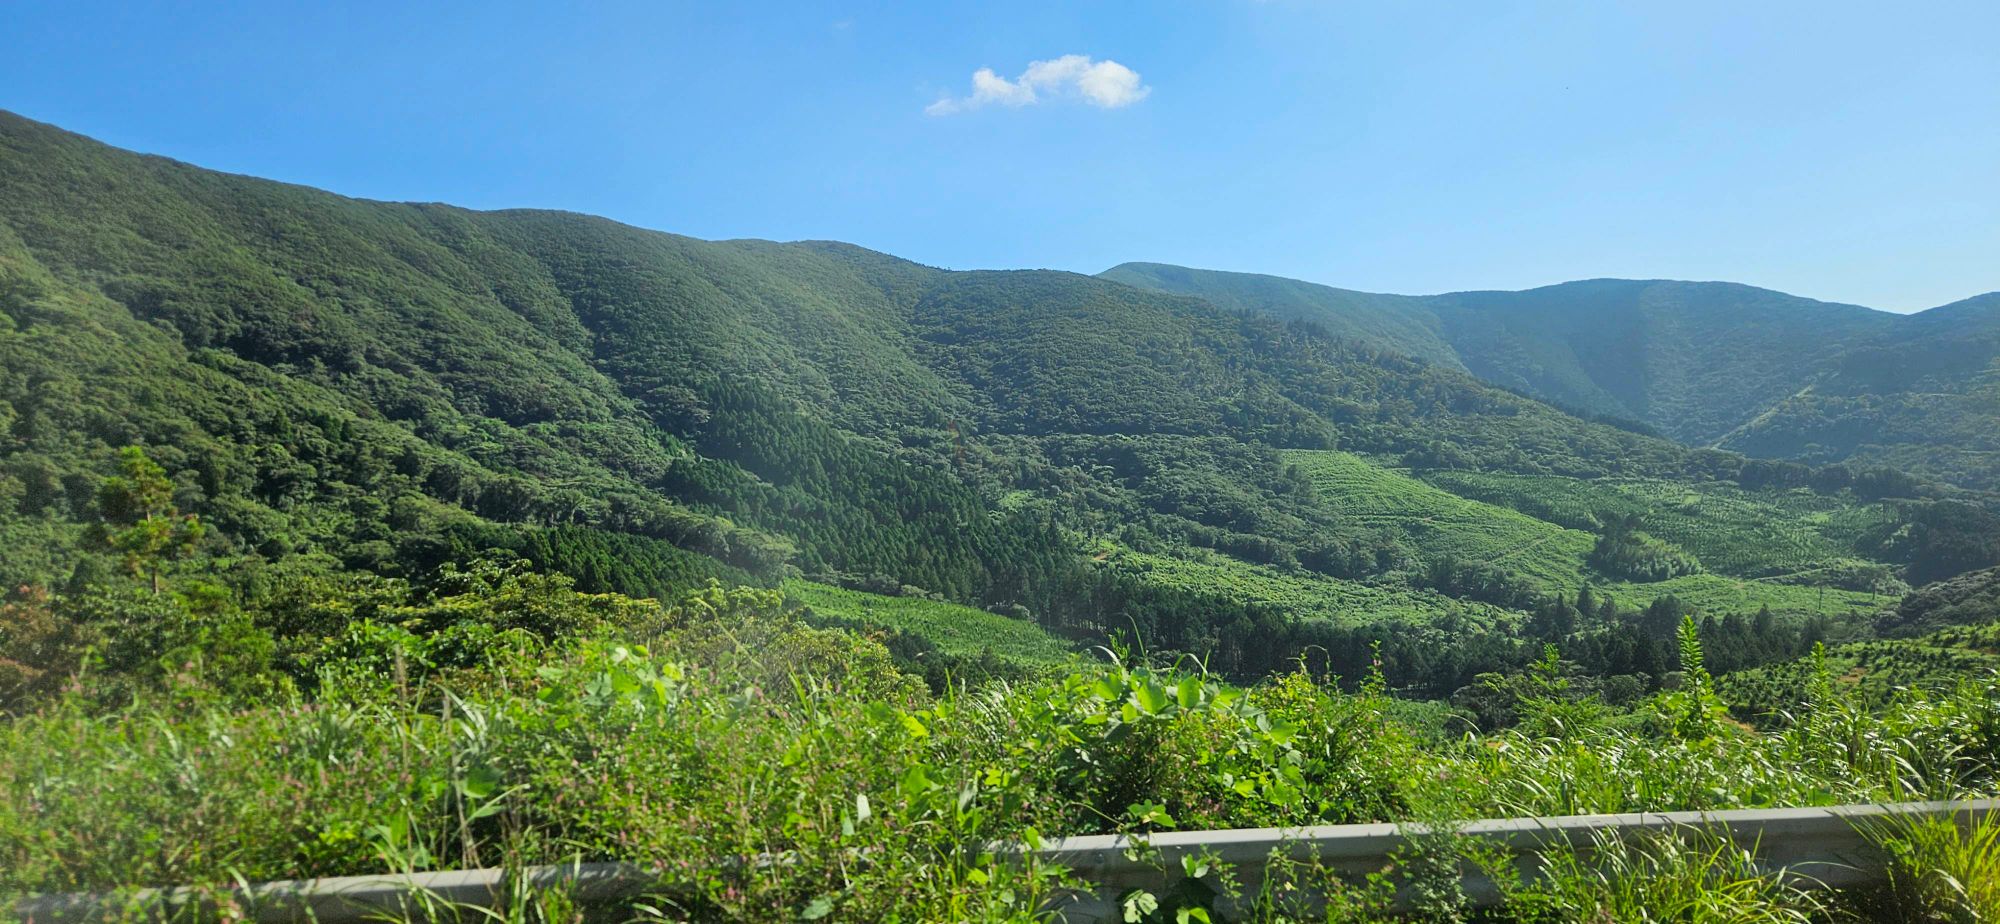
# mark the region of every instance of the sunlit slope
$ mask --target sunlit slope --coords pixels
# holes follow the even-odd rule
[[[784,593],[816,615],[853,621],[911,633],[923,637],[947,653],[976,658],[988,653],[1019,666],[1034,668],[1058,666],[1074,662],[1077,649],[1025,619],[1017,619],[966,606],[919,597],[882,595],[840,588],[803,580],[790,580],[781,585]]]
[[[1753,492],[1720,483],[1696,484],[1646,479],[1613,479],[1590,481],[1570,478],[1461,471],[1426,472],[1423,480],[1455,494],[1526,512],[1545,521],[1583,530],[1599,530],[1607,516],[1637,515],[1646,531],[1695,555],[1708,570],[1738,577],[1783,579],[1795,582],[1843,570],[1880,568],[1855,551],[1864,534],[1891,524],[1894,516],[1885,506],[1805,491]]]
[[[768,583],[802,574],[833,586],[907,586],[963,603],[1029,613],[1065,634],[1112,630],[1135,616],[1192,648],[1222,609],[1258,605],[1343,621],[1424,621],[1537,602],[1519,588],[1570,592],[1591,580],[1587,529],[1458,495],[1362,461],[1595,479],[1702,478],[1708,464],[1673,442],[1590,421],[1479,381],[1464,371],[1227,304],[1058,271],[947,272],[835,242],[701,241],[573,214],[363,201],[120,151],[58,129],[0,113],[0,426],[1,578],[57,587],[118,575],[116,560],[84,539],[97,514],[91,492],[123,445],[140,444],[177,479],[176,504],[213,527],[199,567],[243,581],[265,565],[416,577],[444,562],[542,542],[534,561],[605,589],[648,594],[716,570],[684,564],[697,554]],[[1730,607],[1780,593],[1730,581],[1779,573],[1726,564],[1680,582]],[[1105,583],[1126,573],[1084,556],[1099,541],[1161,557],[1143,588]],[[1488,567],[1479,586],[1439,581],[1424,569],[1444,563]],[[631,557],[679,561],[661,580]],[[1643,585],[1623,596],[1641,604],[1666,586]]]
[[[1370,525],[1407,535],[1414,554],[1426,561],[1445,555],[1462,562],[1491,564],[1532,579],[1546,591],[1573,593],[1587,583],[1633,607],[1669,593],[1703,612],[1752,612],[1766,606],[1780,614],[1849,616],[1872,611],[1893,597],[1880,593],[1792,585],[1722,573],[1691,574],[1656,582],[1617,581],[1594,573],[1587,564],[1595,539],[1592,533],[1558,524],[1560,510],[1667,509],[1658,496],[1668,485],[1640,482],[1632,486],[1600,485],[1573,479],[1532,479],[1541,492],[1497,490],[1511,482],[1486,476],[1453,474],[1432,476],[1449,485],[1455,477],[1490,489],[1486,496],[1521,508],[1472,499],[1345,452],[1299,450],[1283,455],[1312,479],[1319,502]],[[1677,503],[1731,510],[1732,516],[1690,523],[1685,512],[1661,516],[1670,529],[1702,540],[1696,547],[1731,553],[1776,575],[1777,562],[1804,560],[1823,569],[1867,564],[1845,555],[1814,527],[1838,534],[1871,514],[1829,500],[1792,502],[1824,509],[1797,512],[1798,524],[1777,529],[1792,545],[1775,545],[1774,563],[1759,563],[1742,550],[1763,542],[1774,527],[1760,516],[1780,504],[1720,488],[1712,499],[1690,486],[1678,485]],[[1802,558],[1795,547],[1802,543],[1825,558]],[[1584,526],[1592,521],[1579,517],[1569,522]],[[1523,509],[1541,512],[1545,518],[1524,514]]]
[[[1522,291],[1478,291],[1416,297],[1355,292],[1290,279],[1151,264],[1126,264],[1105,272],[1105,278],[1321,323],[1344,336],[1471,371],[1485,380],[1583,411],[1645,422],[1685,442],[1709,442],[1809,383],[1833,357],[1897,326],[1898,316],[1857,306],[1822,302],[1734,283],[1609,279],[1582,280]]]
[[[1345,339],[1470,372],[1492,383],[1584,413],[1639,422],[1691,445],[1714,445],[1760,457],[1895,468],[1981,490],[2000,482],[2000,292],[1906,316],[1723,282],[1594,279],[1524,290],[1404,296],[1356,292],[1285,278],[1130,262],[1101,274],[1129,285],[1203,298],[1221,305],[1319,324]]]
[[[1759,455],[1788,455],[1805,461],[1894,466],[1974,487],[2000,488],[2000,293],[1992,293],[1922,312],[1903,321],[1894,333],[1842,353],[1811,386],[1797,391],[1719,439],[1723,448]]]
[[[1465,498],[1341,451],[1300,451],[1286,452],[1285,460],[1308,474],[1322,502],[1370,526],[1400,530],[1427,557],[1443,557],[1502,566],[1552,589],[1574,590],[1583,583],[1582,565],[1594,542],[1592,535],[1532,517],[1507,508]]]
[[[1100,277],[1135,286],[1196,296],[1226,308],[1264,313],[1286,319],[1307,320],[1324,326],[1335,335],[1463,370],[1455,348],[1440,335],[1437,320],[1428,313],[1422,298],[1345,290],[1282,277],[1244,273],[1221,273],[1156,263],[1130,262],[1103,272]]]
[[[1249,562],[1206,549],[1190,549],[1175,555],[1141,552],[1109,545],[1098,552],[1103,565],[1127,569],[1153,583],[1189,591],[1217,593],[1275,609],[1297,619],[1323,619],[1345,627],[1385,624],[1428,625],[1443,624],[1455,627],[1495,627],[1515,622],[1520,615],[1490,604],[1453,598],[1436,592],[1389,582],[1373,582],[1343,579],[1304,570],[1286,570]]]

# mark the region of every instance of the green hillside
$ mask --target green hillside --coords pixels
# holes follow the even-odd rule
[[[1581,564],[1592,548],[1593,537],[1587,532],[1562,527],[1506,508],[1461,497],[1344,452],[1294,451],[1285,457],[1309,476],[1323,501],[1372,527],[1395,529],[1408,539],[1411,552],[1428,560],[1447,559],[1494,566],[1525,578],[1544,589],[1573,592],[1583,583]]]
[[[1877,629],[1888,637],[1832,646],[1823,659],[1807,658],[1741,671],[1724,678],[1723,688],[1744,718],[1770,725],[1780,721],[1782,713],[1799,711],[1816,683],[1832,686],[1851,707],[1881,708],[1902,697],[1958,690],[1963,685],[1978,686],[2000,675],[2000,570],[1988,570],[1963,576],[1906,597],[1893,614],[1885,614]]]
[[[1682,441],[1704,445],[1809,382],[1823,364],[1851,344],[1891,328],[1896,317],[1856,306],[1824,303],[1742,285],[1661,281],[1591,280],[1519,292],[1477,292],[1438,296],[1429,302],[1470,369],[1488,380],[1588,410],[1645,422]]]
[[[1704,614],[1749,613],[1768,607],[1775,613],[1853,618],[1873,612],[1903,589],[1888,578],[1890,568],[1863,558],[1854,549],[1862,529],[1887,527],[1895,517],[1885,508],[1807,494],[1755,494],[1730,486],[1644,481],[1586,481],[1554,477],[1444,471],[1426,474],[1431,484],[1344,452],[1292,451],[1285,458],[1311,478],[1321,501],[1368,526],[1394,531],[1419,570],[1445,562],[1490,568],[1527,583],[1534,592],[1574,594],[1585,585],[1634,607],[1671,594]],[[1689,574],[1656,581],[1635,582],[1594,568],[1590,559],[1605,518],[1642,511],[1642,525],[1723,574]],[[1881,582],[1884,586],[1837,587],[1828,584],[1859,575]],[[1725,564],[1712,567],[1705,553]]]
[[[1519,292],[1467,292],[1418,297],[1364,293],[1274,277],[1132,262],[1107,270],[1104,277],[1140,287],[1200,297],[1222,305],[1316,323],[1345,338],[1471,372],[1487,381],[1585,414],[1642,424],[1690,445],[1716,445],[1755,456],[1866,468],[1886,466],[1982,490],[2000,488],[1995,459],[2000,457],[2000,392],[1994,391],[2000,354],[2000,297],[1990,294],[1906,317],[1734,284],[1603,279],[1567,283]]]
[[[1858,551],[1869,534],[1889,528],[1897,520],[1892,509],[1882,504],[1862,504],[1805,490],[1752,492],[1730,484],[1674,482],[1652,479],[1613,479],[1590,481],[1569,478],[1460,471],[1436,471],[1423,474],[1426,481],[1456,494],[1519,510],[1546,521],[1585,531],[1599,530],[1610,516],[1637,516],[1645,530],[1690,552],[1708,569],[1733,576],[1788,581],[1833,581],[1836,574],[1865,590],[1864,581],[1886,582],[1888,571]]]
[[[787,582],[781,587],[787,598],[799,604],[808,615],[838,621],[851,621],[921,636],[948,654],[971,659],[990,655],[1018,667],[1033,669],[1063,667],[1077,660],[1075,647],[1053,637],[1031,622],[965,606],[919,597],[887,596],[796,580]]]
[[[1299,619],[1322,620],[1348,628],[1388,624],[1414,626],[1445,625],[1454,628],[1503,628],[1519,620],[1519,614],[1491,604],[1458,598],[1395,581],[1374,582],[1345,579],[1303,569],[1288,570],[1254,563],[1206,549],[1177,550],[1175,554],[1145,553],[1119,547],[1105,547],[1097,555],[1107,567],[1125,569],[1142,576],[1147,582],[1183,590],[1221,593]]]
[[[1589,420],[1369,338],[1448,343],[1453,329],[1369,314],[1348,327],[1290,313],[1059,272],[946,272],[838,243],[705,242],[571,214],[369,202],[142,157],[0,113],[0,671],[0,902],[25,892],[586,861],[627,861],[658,872],[662,906],[704,920],[1022,919],[1055,884],[965,845],[1095,832],[1834,803],[1995,789],[1993,690],[1965,679],[1992,669],[2000,516],[1966,496],[1903,474],[1758,460]],[[1945,390],[1980,380],[1970,361],[1881,388]],[[1709,380],[1690,375],[1646,392],[1649,409],[1674,406]],[[550,892],[520,920],[579,921],[572,897]],[[1523,892],[1520,920],[1587,918]]]
[[[1702,608],[1849,616],[1842,580],[1789,572],[1797,586],[1750,581],[1780,574],[1727,560],[1655,585],[1596,573],[1592,561],[1660,560],[1707,515],[1640,525],[1608,541],[1503,498],[1471,497],[1385,469],[1665,485],[1727,483],[1747,493],[1817,489],[1830,517],[1845,516],[1860,482],[1703,451],[1577,417],[1454,369],[1342,337],[1318,324],[1064,272],[945,272],[839,243],[706,242],[573,214],[368,202],[118,151],[46,125],[0,115],[0,581],[55,591],[76,646],[34,647],[41,673],[136,621],[201,636],[218,611],[273,651],[372,611],[352,587],[389,579],[417,595],[442,592],[466,570],[523,560],[591,592],[667,597],[707,584],[798,582],[976,607],[905,614],[910,630],[955,655],[971,654],[939,613],[1016,612],[1067,639],[1135,633],[1150,651],[1214,654],[1229,671],[1258,675],[1307,650],[1325,650],[1346,675],[1375,632],[1402,682],[1448,692],[1476,671],[1533,656],[1509,628],[1593,582],[1615,591],[1620,621],[1669,591]],[[1904,537],[1852,552],[1855,560],[1933,579],[1999,561],[1974,508],[1940,514],[1920,483],[1870,483],[1901,498],[1875,530]],[[171,487],[148,511],[198,516],[206,528],[183,544],[123,555],[107,541],[123,515],[102,490],[137,445]],[[149,585],[157,572],[171,616],[131,614],[103,601]],[[1751,547],[1739,516],[1711,546]],[[1395,626],[1457,626],[1425,638],[1423,652]]]
[[[1836,462],[1891,466],[1989,490],[2000,484],[2000,292],[1921,312],[1898,325],[1893,334],[1852,348],[1837,357],[1817,379],[1719,439],[1723,448],[1760,455],[1783,455],[1815,463]]]
[[[1222,273],[1154,263],[1125,263],[1099,274],[1103,278],[1135,286],[1196,296],[1225,308],[1264,313],[1288,320],[1307,320],[1321,325],[1334,335],[1463,370],[1456,348],[1442,336],[1434,319],[1425,314],[1425,300],[1419,297],[1386,295],[1339,289],[1281,277],[1244,273]]]
[[[1643,422],[1687,443],[1708,443],[1808,383],[1823,363],[1897,323],[1895,316],[1850,305],[1829,304],[1735,284],[1601,279],[1568,283],[1520,292],[1468,292],[1422,297],[1376,295],[1263,276],[1127,263],[1106,272],[1106,278],[1318,322],[1347,336],[1470,370],[1480,378],[1582,411]]]

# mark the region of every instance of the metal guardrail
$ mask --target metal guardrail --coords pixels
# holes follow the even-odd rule
[[[385,918],[424,918],[447,906],[501,908],[518,889],[566,888],[581,905],[645,896],[656,882],[643,868],[627,864],[601,863],[541,867],[520,871],[489,869],[269,882],[208,890],[177,888],[110,894],[37,895],[16,903],[13,913],[25,924],[69,924],[135,915],[148,920],[213,903],[219,895],[232,895],[257,924],[356,924]],[[1497,819],[1460,823],[1455,831],[1526,859],[1548,849],[1588,850],[1605,837],[1694,829],[1725,838],[1755,852],[1764,867],[1813,885],[1835,888],[1879,883],[1886,875],[1884,860],[1870,838],[1871,826],[1903,821],[1947,818],[1964,827],[1985,816],[2000,818],[2000,798],[1957,802]],[[1313,861],[1339,872],[1362,873],[1380,870],[1424,832],[1400,824],[1359,824],[1298,828],[1171,832],[1144,837],[1144,860],[1132,859],[1138,843],[1123,835],[1081,836],[1051,842],[1036,853],[1041,860],[1062,864],[1095,891],[1067,896],[1052,909],[1065,922],[1119,921],[1118,895],[1131,888],[1165,891],[1180,878],[1182,856],[1209,856],[1234,866],[1239,879],[1253,891],[1273,855]],[[1499,901],[1498,889],[1482,872],[1467,869],[1462,883],[1475,906]]]
[[[1964,828],[1985,815],[2000,820],[2000,798],[1965,801],[1822,807],[1488,819],[1458,824],[1455,833],[1507,851],[1519,863],[1552,848],[1587,852],[1603,838],[1692,830],[1725,838],[1756,855],[1762,867],[1810,887],[1841,888],[1878,884],[1887,878],[1886,860],[1871,838],[1871,829],[1895,822],[1949,818]],[[1066,922],[1118,921],[1117,895],[1130,888],[1161,889],[1177,880],[1181,856],[1206,854],[1235,867],[1244,884],[1253,891],[1273,853],[1297,860],[1315,860],[1325,868],[1358,875],[1383,869],[1398,852],[1412,847],[1423,829],[1401,824],[1356,824],[1287,829],[1256,829],[1162,833],[1145,838],[1153,862],[1141,865],[1126,857],[1132,843],[1121,836],[1079,837],[1054,844],[1046,853],[1098,887],[1095,895],[1077,897],[1058,910]],[[1461,888],[1474,907],[1491,907],[1502,899],[1497,885],[1478,869],[1463,870]]]

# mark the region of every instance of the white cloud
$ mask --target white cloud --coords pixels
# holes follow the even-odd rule
[[[1051,98],[1077,97],[1090,104],[1103,108],[1118,108],[1142,101],[1152,90],[1143,84],[1138,73],[1112,60],[1094,61],[1090,56],[1070,54],[1055,59],[1031,62],[1021,76],[1011,81],[998,75],[990,68],[980,68],[972,75],[973,91],[969,96],[943,98],[926,107],[925,113],[935,116],[948,115],[996,104],[1015,108],[1035,104]]]

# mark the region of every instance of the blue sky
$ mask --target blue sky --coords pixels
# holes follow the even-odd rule
[[[1048,267],[1093,272],[1130,259],[1289,275],[1357,289],[1411,293],[1530,286],[1593,276],[1726,279],[1900,311],[1924,308],[2000,287],[2000,3],[1359,3],[1156,0],[1147,3],[621,4],[111,4],[13,1],[0,6],[0,106],[126,147],[371,198],[571,209],[703,237],[837,238],[947,268]],[[985,68],[988,92],[973,98],[974,72]]]

